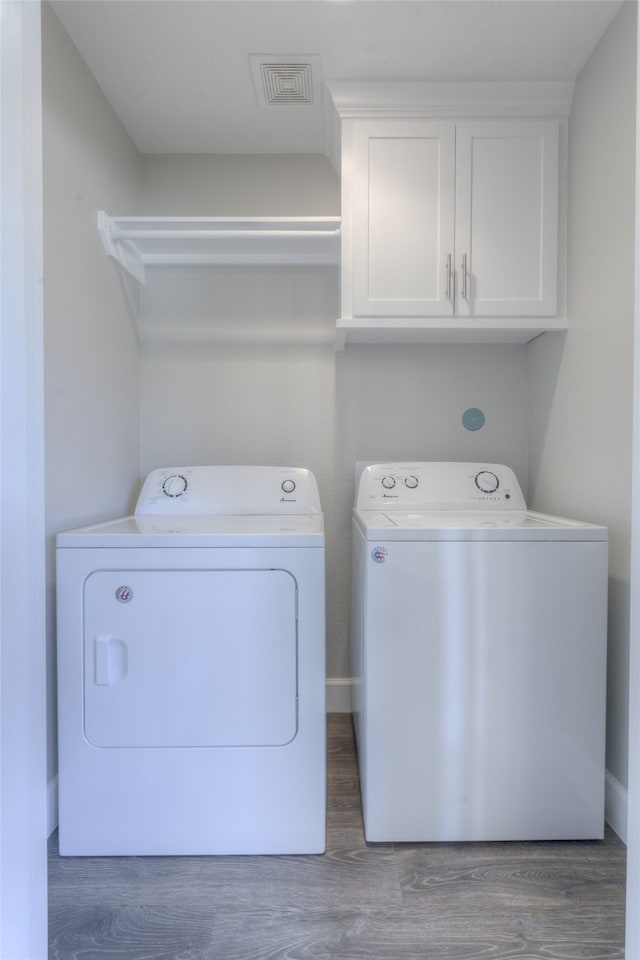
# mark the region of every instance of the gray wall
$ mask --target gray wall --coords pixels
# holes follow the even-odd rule
[[[139,476],[139,390],[138,345],[133,312],[129,308],[121,276],[103,252],[96,226],[96,210],[125,211],[136,207],[140,170],[140,158],[48,5],[43,5],[44,269],[46,504],[48,607],[48,684],[49,778],[55,774],[54,553],[55,534],[62,529],[128,512]]]
[[[629,593],[633,323],[634,301],[636,3],[626,2],[577,79],[569,124],[568,215],[568,311],[570,328],[566,336],[545,334],[529,346],[531,395],[530,466],[530,496],[533,507],[608,525],[610,536],[610,556],[607,768],[622,785],[627,785]]]
[[[225,155],[156,155],[144,157],[142,189],[139,213],[144,215],[189,216],[340,216],[340,188],[338,176],[327,159],[318,155]]]

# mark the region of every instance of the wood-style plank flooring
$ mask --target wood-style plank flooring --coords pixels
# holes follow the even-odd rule
[[[57,960],[415,960],[598,960],[624,957],[625,847],[611,831],[603,842],[585,842],[367,845],[363,833],[351,718],[348,714],[329,715],[329,779],[327,853],[321,856],[248,857],[59,858],[55,833],[50,842],[50,958]]]

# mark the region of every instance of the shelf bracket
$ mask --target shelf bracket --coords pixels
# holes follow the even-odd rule
[[[119,238],[117,224],[103,211],[98,211],[98,228],[106,254],[113,259],[124,269],[141,284],[145,285],[145,269],[144,264],[136,248],[124,239]]]

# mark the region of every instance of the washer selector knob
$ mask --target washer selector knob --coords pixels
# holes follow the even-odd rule
[[[481,492],[489,494],[494,493],[498,490],[500,483],[498,476],[493,472],[486,470],[482,470],[475,476],[475,484]]]
[[[282,491],[287,494],[295,492],[296,486],[295,482],[291,479],[287,479],[282,482],[281,487]]]
[[[175,498],[183,496],[188,487],[188,481],[182,474],[175,474],[166,477],[162,485],[162,490],[166,497]]]
[[[388,475],[383,477],[381,481],[382,485],[385,489],[392,489],[395,487],[396,481],[393,476]]]
[[[414,475],[408,475],[405,479],[405,484],[408,489],[416,489],[419,484],[418,478]]]

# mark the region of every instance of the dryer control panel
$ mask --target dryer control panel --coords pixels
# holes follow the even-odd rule
[[[136,515],[314,515],[322,513],[317,484],[313,473],[307,469],[294,467],[242,466],[197,466],[160,468],[150,472],[143,485],[135,510]]]
[[[502,464],[433,461],[429,462],[380,463],[366,466],[360,477],[355,505],[357,510],[398,510],[417,511],[481,509],[526,510],[526,504],[516,477],[510,468]]]

